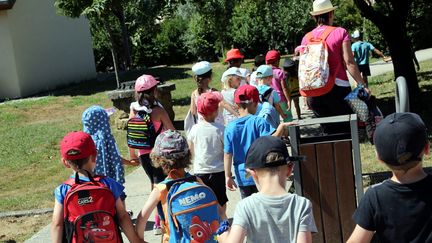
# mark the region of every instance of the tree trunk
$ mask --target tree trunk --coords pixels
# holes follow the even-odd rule
[[[122,40],[124,49],[124,53],[123,54],[125,62],[126,69],[130,69],[132,64],[131,52],[130,48],[129,39],[129,35],[127,27],[125,18],[124,11],[123,7],[119,6],[121,7],[119,8],[116,15],[119,20],[121,29]]]
[[[111,48],[110,48],[113,60],[113,63],[116,80],[117,84],[117,88],[121,87],[120,86],[119,71],[118,65],[117,50],[114,37],[113,32],[111,29],[110,25],[107,20],[107,18],[104,18],[102,17],[104,24],[106,30],[108,35],[109,41],[110,39]]]
[[[421,110],[420,91],[412,55],[412,48],[410,40],[409,40],[405,26],[406,23],[400,23],[398,19],[388,19],[390,21],[374,22],[382,33],[388,45],[394,69],[394,73],[395,79],[400,76],[404,76],[407,82],[410,104],[410,111],[414,112],[418,112]]]
[[[389,48],[393,63],[395,79],[399,76],[405,77],[407,81],[408,90],[410,102],[410,110],[414,112],[418,112],[421,110],[420,91],[416,72],[413,61],[411,44],[407,35],[406,25],[408,12],[410,11],[412,1],[408,0],[401,1],[397,0],[389,0],[383,2],[390,11],[387,16],[377,11],[364,0],[354,0],[354,2],[360,10],[363,17],[365,17],[370,20],[376,25],[383,35],[389,47]]]

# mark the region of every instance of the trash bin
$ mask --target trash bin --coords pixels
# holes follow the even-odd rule
[[[329,243],[346,242],[353,230],[355,225],[352,219],[353,214],[363,193],[360,153],[357,125],[357,115],[348,115],[304,120],[300,120],[298,125],[290,127],[291,153],[296,156],[304,156],[307,158],[294,168],[294,181],[295,193],[303,196],[309,199],[312,203],[314,216],[318,230],[318,234],[313,234],[313,242],[325,242]],[[351,132],[346,134],[338,134],[315,136],[301,136],[301,130],[318,124],[333,123],[339,122],[350,122]]]

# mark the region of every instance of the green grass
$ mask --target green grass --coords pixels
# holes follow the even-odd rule
[[[378,106],[382,111],[386,115],[390,114],[395,111],[395,104],[394,100],[395,90],[395,85],[393,72],[389,72],[369,79],[371,93],[378,97]],[[417,72],[418,76],[419,84],[421,91],[421,96],[416,98],[420,99],[423,105],[421,114],[420,114],[425,123],[429,128],[429,138],[432,142],[431,136],[432,134],[430,124],[432,124],[432,107],[428,104],[431,104],[432,100],[431,94],[432,90],[432,60],[421,62],[421,70]],[[377,162],[374,147],[369,143],[362,143],[361,147],[362,165],[363,173],[368,173],[382,171],[388,171],[387,167],[381,163]],[[424,162],[424,166],[432,166],[432,160],[430,156],[426,156]]]

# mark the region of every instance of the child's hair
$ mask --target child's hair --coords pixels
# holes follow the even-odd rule
[[[86,163],[88,163],[90,159],[90,157],[87,157],[85,158],[73,160],[69,159],[65,159],[68,164],[74,169],[78,171],[80,171]],[[68,155],[73,155],[79,153],[79,151],[71,149],[72,150],[67,151]]]
[[[195,80],[197,84],[198,94],[201,95],[205,90],[205,89],[209,88],[209,83],[211,79],[212,75],[212,70],[209,71],[201,75],[197,75],[195,76]]]
[[[269,152],[266,157],[266,163],[270,163],[274,161],[284,160],[284,158],[282,154],[274,152]],[[273,176],[278,174],[280,170],[280,166],[275,166],[277,167],[270,167],[255,169],[259,172],[266,172]]]
[[[235,78],[235,75],[229,75],[225,77],[223,81],[223,86],[224,86],[223,88],[225,89],[234,88],[233,85],[233,78]]]
[[[256,56],[254,60],[254,66],[253,71],[256,71],[256,67],[257,68],[262,65],[265,65],[265,56],[262,54],[260,54]]]
[[[151,160],[154,167],[158,168],[162,168],[165,173],[167,173],[172,170],[174,169],[178,169],[187,168],[191,165],[191,155],[189,151],[184,157],[175,159],[173,158],[167,158],[163,156],[158,156],[152,152],[150,155]]]
[[[392,171],[403,171],[405,173],[409,170],[413,168],[418,165],[418,164],[422,162],[420,160],[418,161],[412,161],[406,164],[401,165],[397,166],[386,164]]]
[[[135,98],[137,102],[138,102],[140,106],[144,106],[150,108],[151,108],[157,105],[157,100],[155,96],[154,97],[154,92],[157,87],[158,86],[155,86],[151,88],[150,89],[138,92],[135,93]]]

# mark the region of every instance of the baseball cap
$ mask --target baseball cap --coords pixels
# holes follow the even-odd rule
[[[159,157],[163,157],[169,159],[183,159],[189,152],[188,145],[186,139],[177,131],[171,130],[167,130],[157,136],[152,152],[152,154]]]
[[[263,78],[271,76],[273,76],[273,71],[271,66],[267,65],[263,65],[259,66],[257,70],[256,69],[257,73],[256,77],[259,78]]]
[[[354,38],[359,38],[360,37],[360,33],[359,30],[356,30],[352,33],[351,37]]]
[[[232,49],[227,52],[227,59],[226,57],[225,62],[227,62],[233,59],[243,59],[244,57],[241,53],[239,49]]]
[[[259,93],[256,87],[255,87],[251,85],[245,84],[236,89],[235,93],[234,94],[234,102],[238,104],[241,103],[245,104],[255,102],[259,102]]]
[[[286,58],[284,59],[283,68],[287,68],[291,67],[295,65],[295,63],[292,59]]]
[[[234,75],[244,78],[244,75],[241,73],[240,68],[236,67],[232,67],[228,69],[222,74],[221,81],[224,82],[224,80],[225,80],[227,76]]]
[[[144,74],[137,79],[135,83],[135,90],[139,92],[147,90],[153,87],[159,83],[153,76]]]
[[[85,132],[79,131],[69,132],[61,141],[60,144],[60,149],[61,155],[64,159],[71,160],[83,159],[88,157],[96,153],[96,147],[94,142],[91,136]],[[73,150],[73,154],[72,151],[70,151]]]
[[[203,93],[198,97],[197,104],[197,111],[204,116],[205,116],[209,115],[218,110],[219,106],[219,104],[222,100],[222,95],[218,92],[206,92],[208,93]]]
[[[407,112],[403,113],[394,113],[386,117],[378,124],[374,134],[375,147],[378,154],[379,159],[387,164],[397,166],[406,164],[413,161],[420,161],[421,157],[420,155],[428,141],[427,133],[427,129],[421,118],[417,114]]]
[[[271,136],[266,136],[258,138],[254,141],[248,150],[246,156],[246,160],[245,167],[251,169],[275,167],[287,164],[291,162],[296,161],[302,160],[303,157],[291,157],[285,144],[282,139],[277,137]],[[266,160],[269,153],[276,153],[282,156],[283,159],[271,161]]]
[[[275,60],[280,59],[280,53],[276,50],[271,50],[267,52],[265,59],[267,64],[268,64],[270,60],[271,61]]]
[[[211,64],[207,61],[202,61],[197,63],[196,63],[192,66],[192,70],[195,75],[202,75],[212,70]]]

